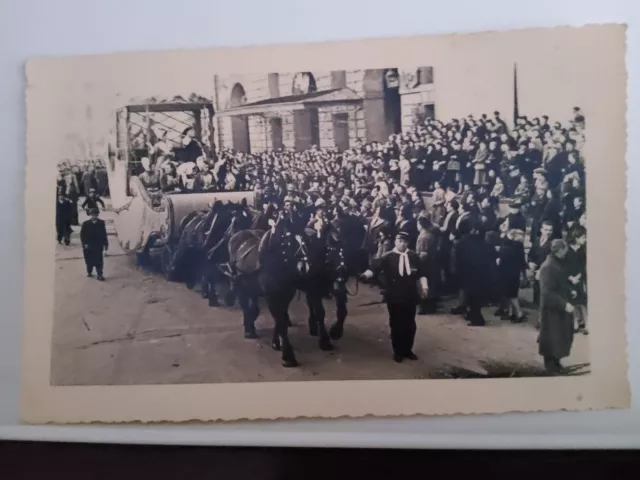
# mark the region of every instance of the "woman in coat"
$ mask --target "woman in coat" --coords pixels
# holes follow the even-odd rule
[[[480,142],[473,161],[475,173],[473,183],[476,186],[486,185],[487,183],[486,176],[487,178],[486,166],[489,156],[489,151],[485,142]]]
[[[71,225],[75,226],[79,225],[78,214],[78,208],[77,204],[80,190],[77,178],[74,172],[69,168],[65,173],[64,178],[66,189],[65,196],[71,201],[72,205],[72,212]]]
[[[567,253],[567,246],[563,240],[555,239],[551,245],[551,251],[539,270],[539,278],[541,294],[540,307],[540,328],[538,340],[539,346],[539,354],[543,356],[546,369],[551,373],[557,373],[563,368],[559,360],[570,355],[574,333],[573,317],[574,307],[570,300],[570,285],[567,279],[568,275],[563,262]]]
[[[525,233],[520,230],[510,230],[507,235],[501,246],[498,258],[498,268],[502,289],[503,297],[508,305],[508,310],[504,312],[501,318],[510,320],[514,323],[520,323],[525,320],[525,315],[521,308],[519,301],[520,280],[524,275],[527,267],[523,242]]]

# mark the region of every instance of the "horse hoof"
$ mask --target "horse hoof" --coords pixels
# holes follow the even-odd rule
[[[220,305],[218,300],[210,297],[208,300],[210,301],[208,303],[210,307],[219,307]]]
[[[248,331],[244,333],[244,338],[247,339],[255,339],[259,338],[258,334],[254,331]]]
[[[334,340],[338,340],[342,338],[343,334],[343,330],[342,328],[338,328],[332,327],[329,332],[329,334],[330,338]]]
[[[290,359],[288,360],[283,360],[282,362],[282,366],[286,368],[294,368],[299,366],[299,364],[296,359]]]
[[[276,343],[272,343],[272,349],[276,351],[280,351],[281,349],[281,348],[280,344]]]
[[[334,350],[334,346],[327,340],[325,341],[321,341],[319,344],[320,349],[323,351],[332,351]]]
[[[319,336],[318,335],[318,331],[317,328],[310,328],[309,331],[310,336],[315,337]]]

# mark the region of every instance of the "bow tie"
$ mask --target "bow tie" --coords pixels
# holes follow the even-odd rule
[[[399,275],[401,276],[410,275],[411,270],[408,256],[408,252],[400,252],[394,248],[394,252],[399,255]]]

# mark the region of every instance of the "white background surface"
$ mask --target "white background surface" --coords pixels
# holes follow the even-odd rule
[[[0,239],[0,438],[62,441],[304,446],[368,446],[478,448],[640,447],[640,352],[640,327],[637,319],[640,314],[639,276],[640,260],[637,248],[627,249],[627,297],[629,376],[635,398],[631,410],[621,411],[424,418],[201,425],[191,426],[28,426],[19,424],[19,355],[21,338],[23,237],[25,138],[24,87],[24,61],[29,56],[105,53],[120,51],[299,42],[509,29],[516,28],[615,22],[628,24],[627,50],[628,86],[628,245],[639,245],[640,235],[637,222],[640,192],[636,187],[640,173],[637,105],[640,93],[638,89],[640,10],[633,1],[556,1],[470,0],[466,1],[346,0],[242,1],[238,0],[0,0]]]

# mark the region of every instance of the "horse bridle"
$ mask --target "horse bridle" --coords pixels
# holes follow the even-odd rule
[[[299,253],[302,255],[302,260],[304,260],[307,264],[308,262],[308,252],[306,246],[299,235],[294,235],[294,237],[298,245],[297,249],[294,253],[294,258],[297,258]]]

